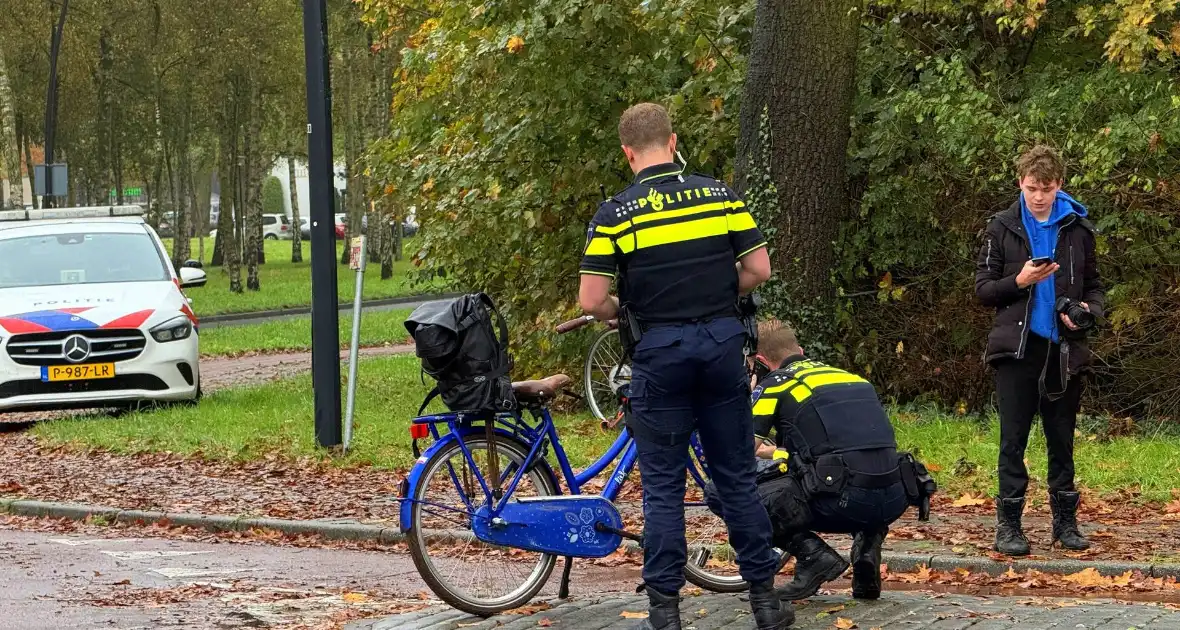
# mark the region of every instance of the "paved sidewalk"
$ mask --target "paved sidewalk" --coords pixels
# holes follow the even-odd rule
[[[821,597],[796,607],[797,621],[792,627],[801,630],[828,630],[834,628],[932,630],[993,630],[1059,628],[1095,630],[1180,630],[1180,612],[1156,605],[1123,603],[1107,600],[1088,600],[992,597],[988,599],[963,596],[889,592],[876,602],[858,602],[847,597]],[[547,627],[564,630],[626,630],[638,623],[622,614],[646,611],[646,597],[628,595],[578,599],[532,615],[502,615],[484,620],[447,608],[435,607],[380,619],[354,622],[345,626],[345,630],[517,630]],[[681,607],[685,630],[749,630],[754,627],[746,602],[737,596],[709,595],[685,598]]]

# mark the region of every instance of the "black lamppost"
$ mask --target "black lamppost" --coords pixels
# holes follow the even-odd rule
[[[52,167],[54,163],[54,139],[56,123],[57,105],[57,62],[60,50],[61,40],[68,9],[69,0],[62,0],[59,18],[52,35],[50,56],[49,79],[47,91],[47,99],[45,119],[45,169],[44,180],[45,186],[42,207],[53,207],[53,176]]]
[[[327,52],[327,22],[325,0],[303,0],[308,124],[308,168],[311,234],[312,306],[312,361],[314,400],[315,436],[319,446],[330,447],[341,445],[343,440],[341,414],[339,320],[335,250],[333,161],[332,156],[331,99],[329,66]]]

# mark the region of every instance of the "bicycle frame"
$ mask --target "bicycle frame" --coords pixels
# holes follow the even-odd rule
[[[601,495],[612,503],[617,498],[636,462],[638,452],[628,431],[622,431],[606,453],[579,474],[573,471],[548,408],[528,410],[538,423],[535,427],[525,421],[522,413],[488,415],[454,412],[418,417],[411,422],[415,425],[426,425],[434,442],[418,459],[402,484],[401,496],[400,523],[402,531],[408,531],[412,523],[412,505],[417,502],[447,511],[461,511],[449,506],[412,499],[427,462],[438,451],[452,443],[457,443],[480,486],[486,502],[491,506],[488,517],[493,519],[500,514],[526,473],[541,460],[552,473],[543,450],[551,444],[562,475],[572,495],[580,495],[584,485],[596,478],[618,459]],[[498,437],[519,441],[529,449],[523,466],[509,465],[501,472],[502,496],[494,503],[492,490],[474,460],[465,440],[485,436],[487,421],[495,422],[494,431]],[[473,505],[470,497],[464,497],[467,516],[473,516],[479,505]],[[451,470],[452,481],[463,495],[456,473]],[[446,425],[448,432],[442,434],[438,425]],[[554,474],[553,481],[559,481]]]

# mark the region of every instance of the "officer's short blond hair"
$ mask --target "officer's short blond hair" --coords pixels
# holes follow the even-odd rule
[[[775,364],[780,363],[791,355],[800,354],[802,350],[794,330],[790,327],[775,320],[774,325],[766,321],[767,329],[764,333],[762,323],[759,328],[758,352],[771,362]]]
[[[655,103],[646,102],[634,105],[626,110],[622,115],[619,122],[618,131],[621,144],[634,150],[641,151],[662,145],[667,143],[673,134],[671,120],[665,108]]]

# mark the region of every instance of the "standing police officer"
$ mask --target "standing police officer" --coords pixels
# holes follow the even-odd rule
[[[685,175],[673,161],[677,144],[667,112],[658,104],[642,103],[625,110],[618,125],[622,148],[636,177],[633,184],[601,205],[590,225],[581,269],[580,304],[587,313],[602,321],[619,317],[623,341],[633,360],[628,427],[636,443],[644,493],[644,584],[650,600],[650,616],[638,627],[649,630],[680,630],[678,590],[686,583],[682,571],[687,560],[684,508],[689,435],[697,429],[723,502],[724,517],[742,576],[750,585],[750,603],[758,630],[780,630],[794,623],[794,611],[782,608],[773,588],[779,558],[770,545],[771,524],[755,490],[755,460],[749,455],[754,434],[744,353],[746,334],[735,307],[740,294],[747,294],[772,275],[765,241],[741,199],[722,182],[700,175]],[[608,293],[617,272],[620,297]]]

